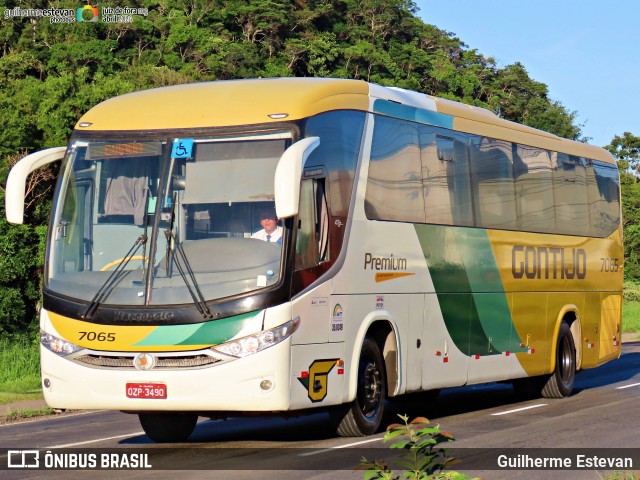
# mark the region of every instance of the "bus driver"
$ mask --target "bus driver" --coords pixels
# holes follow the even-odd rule
[[[251,236],[251,238],[258,239],[269,242],[280,244],[282,243],[282,227],[277,224],[278,220],[275,211],[272,209],[262,210],[260,217],[260,224],[263,228]]]

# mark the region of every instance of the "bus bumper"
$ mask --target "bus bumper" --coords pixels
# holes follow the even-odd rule
[[[252,355],[205,368],[190,369],[152,370],[93,368],[59,356],[41,346],[42,383],[45,400],[52,408],[69,409],[95,409],[137,411],[172,411],[195,412],[232,411],[254,412],[287,411],[290,405],[290,385],[291,339],[289,338],[279,344]],[[166,398],[127,398],[127,383],[142,384],[166,384]]]

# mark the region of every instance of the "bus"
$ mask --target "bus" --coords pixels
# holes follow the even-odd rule
[[[42,387],[47,404],[58,409],[108,409],[137,414],[145,433],[156,442],[185,441],[199,419],[262,414],[294,415],[326,409],[341,436],[369,436],[380,428],[387,399],[415,392],[499,381],[513,383],[516,389],[548,397],[570,396],[576,372],[616,359],[621,353],[621,305],[623,258],[619,176],[614,159],[604,150],[501,119],[487,110],[411,91],[349,79],[281,78],[207,82],[159,88],[114,97],[95,106],[76,123],[69,145],[27,155],[9,173],[5,213],[10,222],[23,222],[25,181],[30,171],[62,159],[54,199],[46,252],[42,307],[40,314]],[[280,239],[276,242],[253,238],[266,217],[277,217]]]

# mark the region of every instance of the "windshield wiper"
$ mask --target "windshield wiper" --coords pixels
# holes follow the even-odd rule
[[[98,290],[89,305],[82,317],[82,318],[89,321],[101,303],[108,297],[115,287],[127,273],[123,274],[124,270],[130,261],[135,255],[142,245],[145,245],[147,241],[147,237],[146,233],[137,238],[137,239],[122,260],[107,279]]]
[[[213,316],[200,289],[192,269],[181,244],[175,241],[175,236],[171,230],[167,229],[165,232],[168,244],[173,242],[174,246],[173,251],[178,254],[166,259],[169,263],[173,260],[191,296],[196,307],[201,315],[205,318],[212,318]],[[192,285],[190,285],[189,280],[191,281]]]
[[[172,262],[175,264],[199,313],[205,318],[214,318],[200,289],[195,276],[183,248],[182,244],[177,242],[173,231],[175,216],[175,208],[177,201],[176,195],[174,193],[171,209],[168,228],[165,230],[165,234],[167,245],[166,260],[166,268],[167,276],[169,276]],[[191,281],[192,285],[188,282]]]

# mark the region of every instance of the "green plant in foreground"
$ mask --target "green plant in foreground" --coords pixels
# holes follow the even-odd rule
[[[632,472],[615,471],[612,475],[604,477],[598,473],[599,477],[604,480],[636,480],[640,479],[640,476],[638,476]]]
[[[387,480],[410,479],[454,479],[458,480],[467,479],[467,475],[452,471],[445,471],[445,469],[454,459],[447,456],[447,451],[437,445],[447,442],[455,440],[451,433],[441,431],[438,425],[430,427],[429,420],[423,417],[416,418],[410,422],[408,416],[398,415],[405,423],[388,425],[384,438],[385,443],[395,439],[401,439],[390,445],[390,448],[407,450],[394,461],[403,469],[399,472],[389,469],[386,462],[378,460],[370,461],[362,457],[359,469],[367,470],[364,474],[364,480],[381,479]]]

